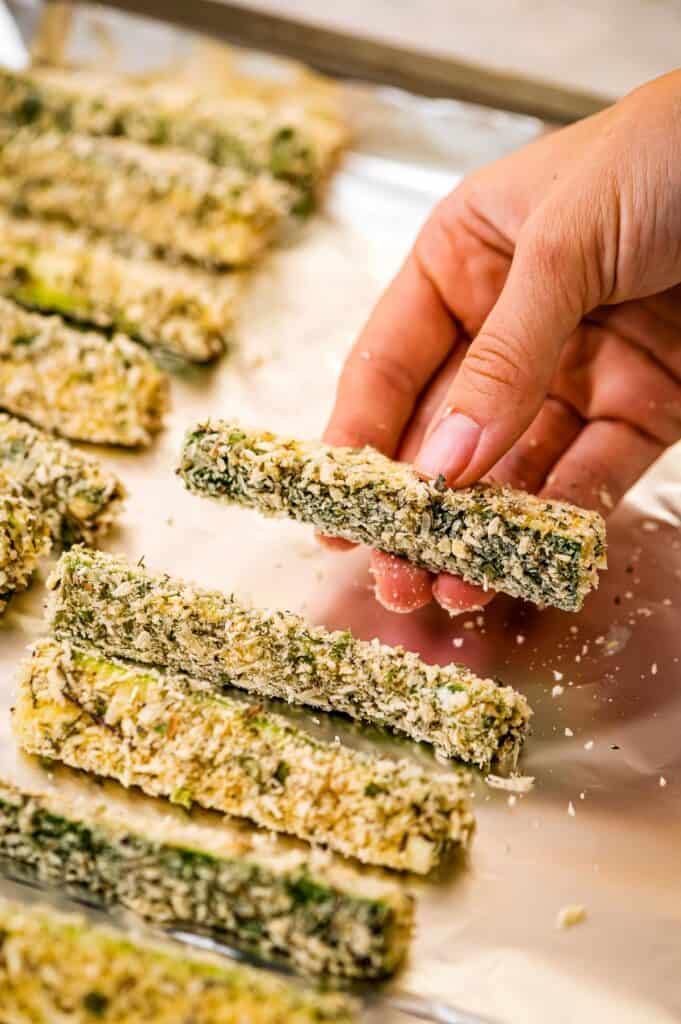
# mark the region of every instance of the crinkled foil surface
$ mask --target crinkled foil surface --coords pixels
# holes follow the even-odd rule
[[[239,328],[238,350],[217,368],[187,371],[173,380],[173,408],[167,429],[149,454],[101,453],[126,482],[131,494],[122,524],[106,545],[148,565],[246,596],[261,605],[286,606],[330,627],[351,628],[357,636],[402,644],[434,662],[463,661],[476,671],[497,676],[526,693],[537,712],[521,771],[537,778],[533,793],[514,799],[479,782],[474,793],[479,825],[470,854],[434,880],[412,885],[419,899],[418,928],[409,965],[387,993],[412,993],[430,1019],[460,1021],[449,1005],[508,1024],[670,1024],[681,1019],[681,639],[679,625],[681,602],[681,455],[672,450],[635,489],[609,522],[610,569],[581,614],[541,611],[498,599],[484,615],[451,619],[434,608],[405,618],[386,613],[373,602],[364,552],[336,556],[319,549],[307,528],[198,500],[185,494],[174,472],[184,429],[201,417],[222,414],[293,434],[317,436],[327,416],[344,354],[433,204],[467,171],[527,141],[543,129],[537,122],[441,101],[426,101],[387,90],[356,86],[347,88],[356,138],[321,214],[268,258],[253,280]],[[18,753],[8,725],[15,673],[26,645],[41,634],[45,591],[41,581],[15,601],[0,625],[0,771],[18,779],[49,782],[42,769]],[[123,60],[138,68],[147,55],[176,59],[192,42],[174,33],[114,19],[109,26]],[[318,732],[364,746],[378,742],[359,728],[298,712],[296,716]],[[82,56],[102,46],[101,15],[80,14],[75,21],[75,44]],[[587,921],[568,930],[555,927],[559,909],[575,903],[586,907]],[[384,739],[382,748],[429,761],[427,751]],[[405,1019],[385,1003],[372,1001],[372,1021]],[[89,791],[92,785],[71,775],[65,783]]]

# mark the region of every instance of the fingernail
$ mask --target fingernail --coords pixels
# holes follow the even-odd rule
[[[455,413],[444,417],[424,443],[415,460],[414,465],[417,470],[426,476],[434,478],[443,476],[448,484],[454,482],[470,462],[482,434],[482,429],[474,420],[460,413]]]
[[[459,578],[452,577],[446,574],[441,574],[433,586],[433,596],[438,604],[451,616],[480,611],[495,598],[495,592],[491,590],[485,591],[478,586],[470,584]]]

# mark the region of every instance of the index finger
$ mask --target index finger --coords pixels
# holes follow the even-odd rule
[[[356,447],[369,445],[392,457],[396,453],[400,439],[424,387],[447,355],[456,340],[455,322],[434,284],[421,264],[414,249],[378,303],[348,357],[339,381],[334,408],[323,439],[329,444]]]

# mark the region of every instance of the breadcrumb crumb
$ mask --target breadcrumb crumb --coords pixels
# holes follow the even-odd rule
[[[560,929],[566,929],[582,923],[587,919],[587,911],[585,905],[566,905],[559,910],[556,919],[556,927]]]

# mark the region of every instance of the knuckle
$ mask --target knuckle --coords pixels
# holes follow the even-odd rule
[[[443,199],[439,201],[426,221],[416,239],[414,250],[418,263],[429,270],[440,265],[444,257],[454,258],[460,243],[461,229],[472,194],[473,184],[467,179],[461,183]]]
[[[487,332],[477,339],[470,349],[464,365],[466,374],[473,382],[477,390],[489,393],[497,393],[500,388],[523,394],[529,389],[533,389],[536,383],[536,373],[534,367],[534,360],[525,343],[520,339],[511,335],[503,336]]]
[[[378,388],[383,395],[387,394],[389,400],[397,398],[401,402],[405,401],[413,402],[418,392],[417,384],[413,374],[408,366],[388,353],[371,353],[368,360],[369,374],[373,386]]]
[[[556,224],[553,218],[543,218],[539,224],[529,223],[518,238],[518,248],[533,272],[552,279],[562,279],[565,273],[571,242],[562,227]]]
[[[571,209],[571,215],[555,202],[549,206],[542,206],[525,225],[519,236],[517,250],[526,273],[549,288],[555,298],[575,313],[594,308],[605,300],[607,292],[607,276],[598,227],[600,219],[593,210],[585,214],[582,209]]]

